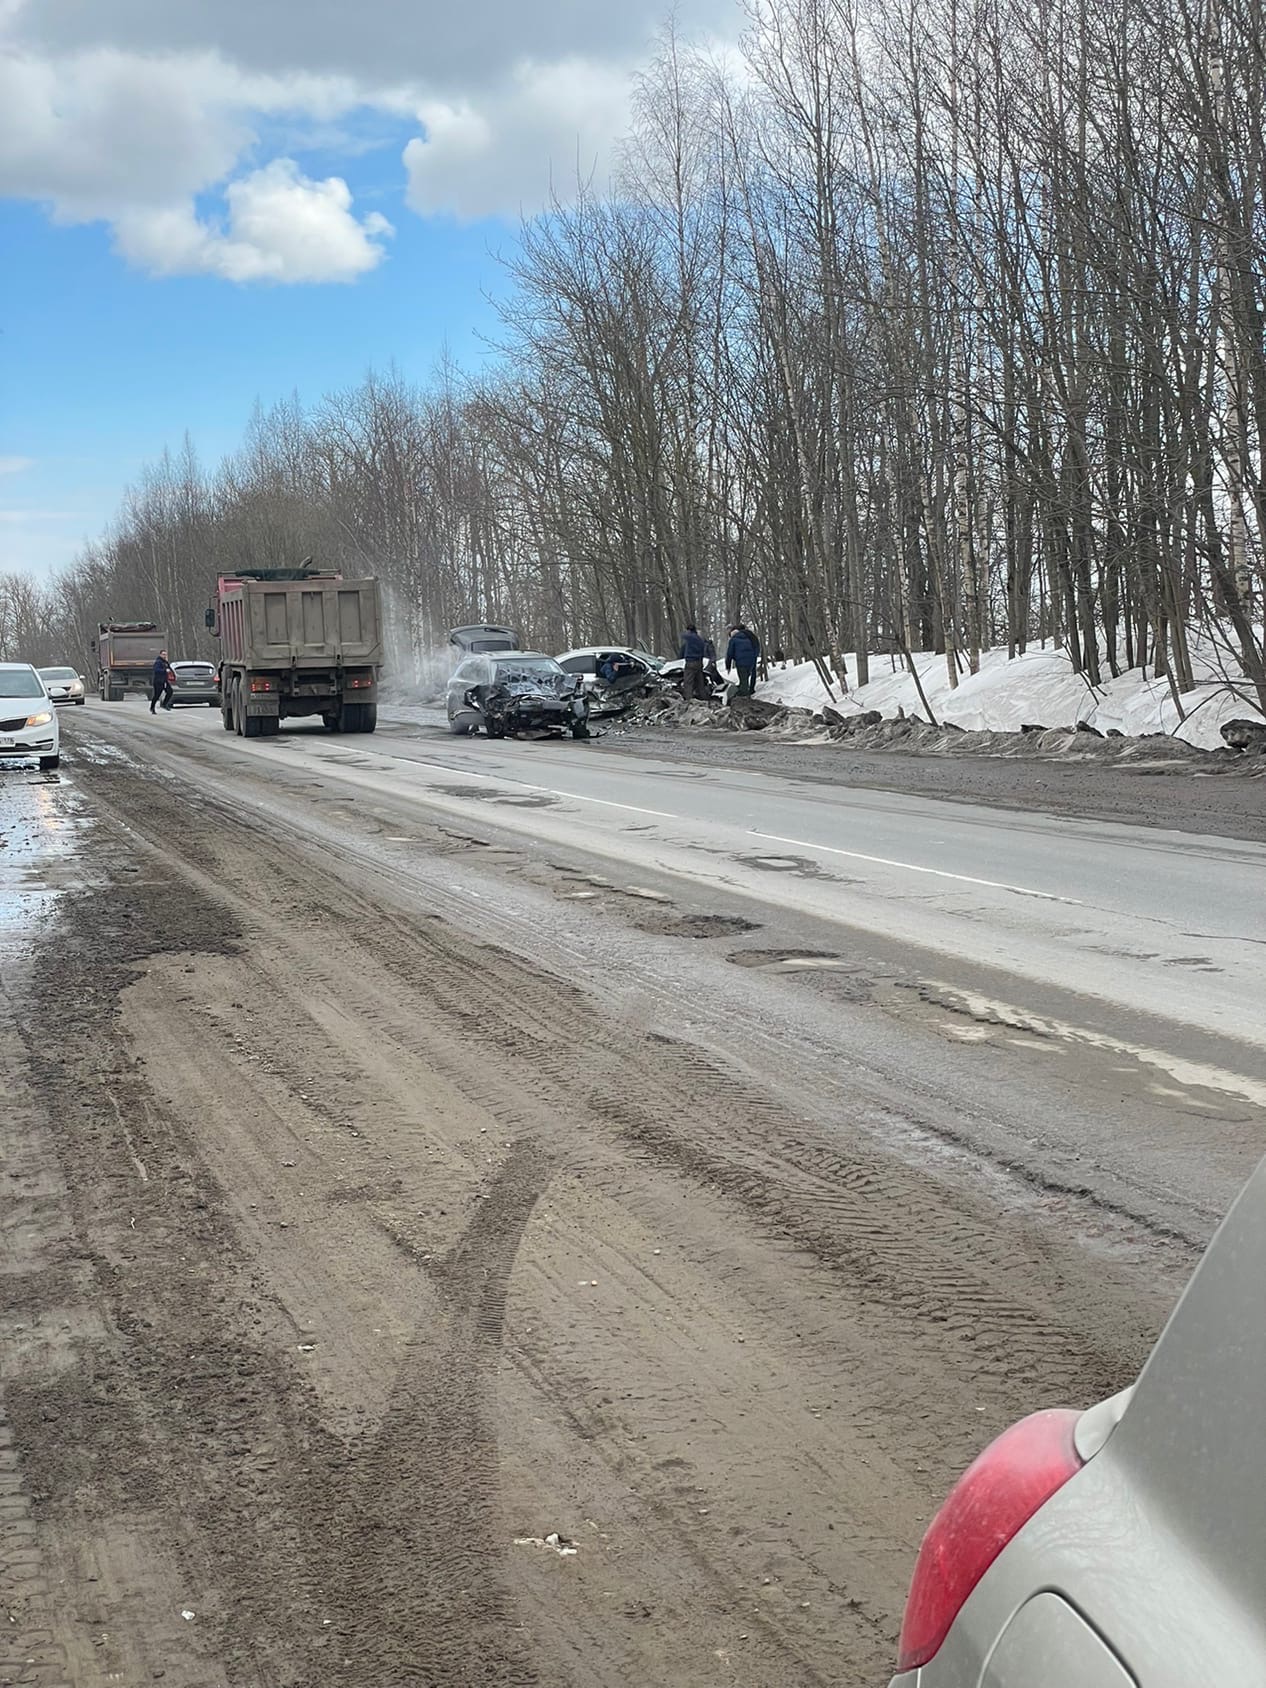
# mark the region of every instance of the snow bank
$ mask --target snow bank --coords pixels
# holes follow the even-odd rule
[[[958,688],[950,689],[945,655],[922,652],[914,658],[929,706],[938,721],[971,730],[1014,732],[1027,725],[1071,726],[1082,720],[1105,734],[1113,728],[1131,737],[1163,732],[1202,749],[1223,749],[1220,727],[1230,719],[1263,720],[1246,683],[1240,682],[1236,691],[1220,676],[1209,654],[1193,653],[1193,663],[1204,678],[1180,699],[1186,719],[1181,721],[1166,679],[1146,678],[1143,670],[1132,670],[1095,688],[1074,671],[1066,651],[1045,648],[1010,659],[1001,649],[982,653],[979,673],[960,675]],[[871,679],[867,686],[843,693],[836,687],[836,707],[846,714],[878,709],[884,717],[927,715],[911,675],[894,658],[871,657]],[[764,700],[817,711],[830,700],[813,663],[801,663],[773,669],[756,694]],[[856,671],[856,658],[846,657],[850,682]]]

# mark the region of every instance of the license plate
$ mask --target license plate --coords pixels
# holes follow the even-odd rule
[[[16,739],[10,736],[0,736],[0,749],[10,749],[15,747],[16,743]]]

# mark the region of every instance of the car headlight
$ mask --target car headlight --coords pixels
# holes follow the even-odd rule
[[[27,719],[26,726],[32,728],[48,724],[52,721],[53,717],[51,712],[47,711],[42,711],[30,715]]]

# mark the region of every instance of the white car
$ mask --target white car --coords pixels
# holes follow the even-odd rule
[[[60,730],[54,704],[40,675],[32,665],[21,663],[0,663],[0,760],[38,759],[41,770],[57,769],[60,759]]]
[[[72,667],[40,667],[37,672],[44,682],[49,695],[54,703],[69,703],[82,706],[85,702],[85,679]]]

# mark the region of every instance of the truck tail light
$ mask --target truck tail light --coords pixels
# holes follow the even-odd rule
[[[271,680],[267,678],[254,678],[250,684],[250,689],[253,693],[270,692],[273,688],[273,684]]]
[[[372,685],[372,680],[367,677],[353,677],[347,681],[349,688],[366,688]]]
[[[1030,1518],[1082,1467],[1073,1439],[1080,1412],[1054,1408],[1033,1414],[1009,1428],[981,1453],[956,1484],[929,1527],[920,1548],[907,1601],[899,1646],[898,1672],[911,1671],[928,1663],[936,1654],[964,1603],[997,1557]]]

